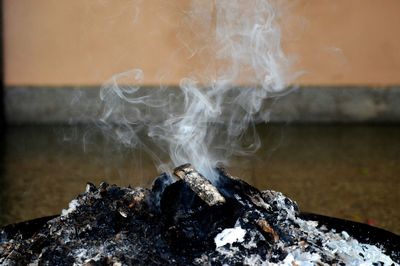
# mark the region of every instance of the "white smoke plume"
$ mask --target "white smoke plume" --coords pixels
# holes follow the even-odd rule
[[[158,89],[141,87],[140,83],[144,78],[144,74],[139,68],[115,75],[102,87],[100,96],[105,105],[101,120],[103,126],[123,143],[133,148],[142,148],[151,155],[162,172],[184,163],[190,163],[212,181],[216,181],[214,170],[217,163],[227,164],[230,157],[234,155],[244,155],[255,152],[260,146],[260,141],[255,130],[255,120],[266,99],[283,91],[294,76],[289,73],[290,62],[283,52],[281,46],[281,31],[278,22],[281,18],[276,2],[264,0],[193,0],[190,10],[186,13],[189,19],[188,27],[192,27],[197,39],[204,39],[208,44],[204,47],[192,48],[193,54],[204,48],[214,57],[205,69],[195,73],[190,77],[183,77],[178,88],[167,88],[162,86]],[[161,161],[162,154],[168,154],[169,161]]]

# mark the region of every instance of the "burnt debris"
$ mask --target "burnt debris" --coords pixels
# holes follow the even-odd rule
[[[163,174],[155,180],[152,189],[136,188],[124,188],[103,183],[98,187],[88,184],[85,192],[72,201],[69,206],[61,215],[50,220],[32,235],[24,235],[19,231],[0,230],[0,265],[171,265],[262,265],[266,263],[273,263],[291,265],[358,264],[363,262],[390,264],[396,263],[378,247],[360,243],[345,232],[336,232],[314,222],[299,218],[299,211],[296,203],[277,191],[260,191],[241,180],[230,176],[222,169],[218,169],[219,177],[217,184],[213,184],[189,165],[183,165],[174,170],[175,177]],[[390,254],[397,258],[398,254]]]

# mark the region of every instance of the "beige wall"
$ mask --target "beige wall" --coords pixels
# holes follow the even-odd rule
[[[144,70],[146,84],[158,84],[161,76],[163,83],[176,84],[180,78],[200,65],[198,56],[190,57],[191,53],[183,44],[193,42],[189,34],[184,20],[185,12],[188,8],[189,0],[83,0],[3,0],[4,13],[5,81],[7,85],[89,85],[100,84],[115,73],[138,67]],[[284,21],[284,48],[298,57],[297,68],[308,72],[297,81],[302,84],[346,84],[381,85],[400,84],[400,0],[298,0]]]

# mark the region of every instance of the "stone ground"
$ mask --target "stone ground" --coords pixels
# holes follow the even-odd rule
[[[400,126],[396,125],[271,125],[258,127],[264,147],[251,158],[233,160],[229,169],[232,174],[239,176],[260,189],[271,189],[282,192],[298,202],[301,210],[372,224],[400,234],[400,213],[398,209],[400,182]],[[81,193],[87,181],[97,185],[103,180],[120,185],[149,186],[157,173],[152,163],[144,153],[131,151],[107,140],[91,127],[22,126],[9,128],[6,137],[0,145],[0,219],[0,225],[60,213],[77,194]]]

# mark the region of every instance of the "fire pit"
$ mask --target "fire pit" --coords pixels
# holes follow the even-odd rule
[[[60,216],[44,218],[20,224],[7,226],[0,231],[0,265],[26,264],[61,265],[162,265],[170,264],[187,265],[262,265],[269,263],[292,265],[318,265],[375,263],[374,265],[394,265],[400,261],[399,245],[400,237],[387,231],[356,223],[317,215],[300,213],[296,203],[279,192],[269,191],[260,191],[241,180],[229,175],[222,168],[218,169],[219,178],[212,183],[189,165],[184,165],[175,169],[174,176],[163,174],[156,179],[151,189],[137,188],[122,188],[104,183],[97,187],[92,184],[88,184],[85,192],[70,202],[68,209],[62,211]]]

